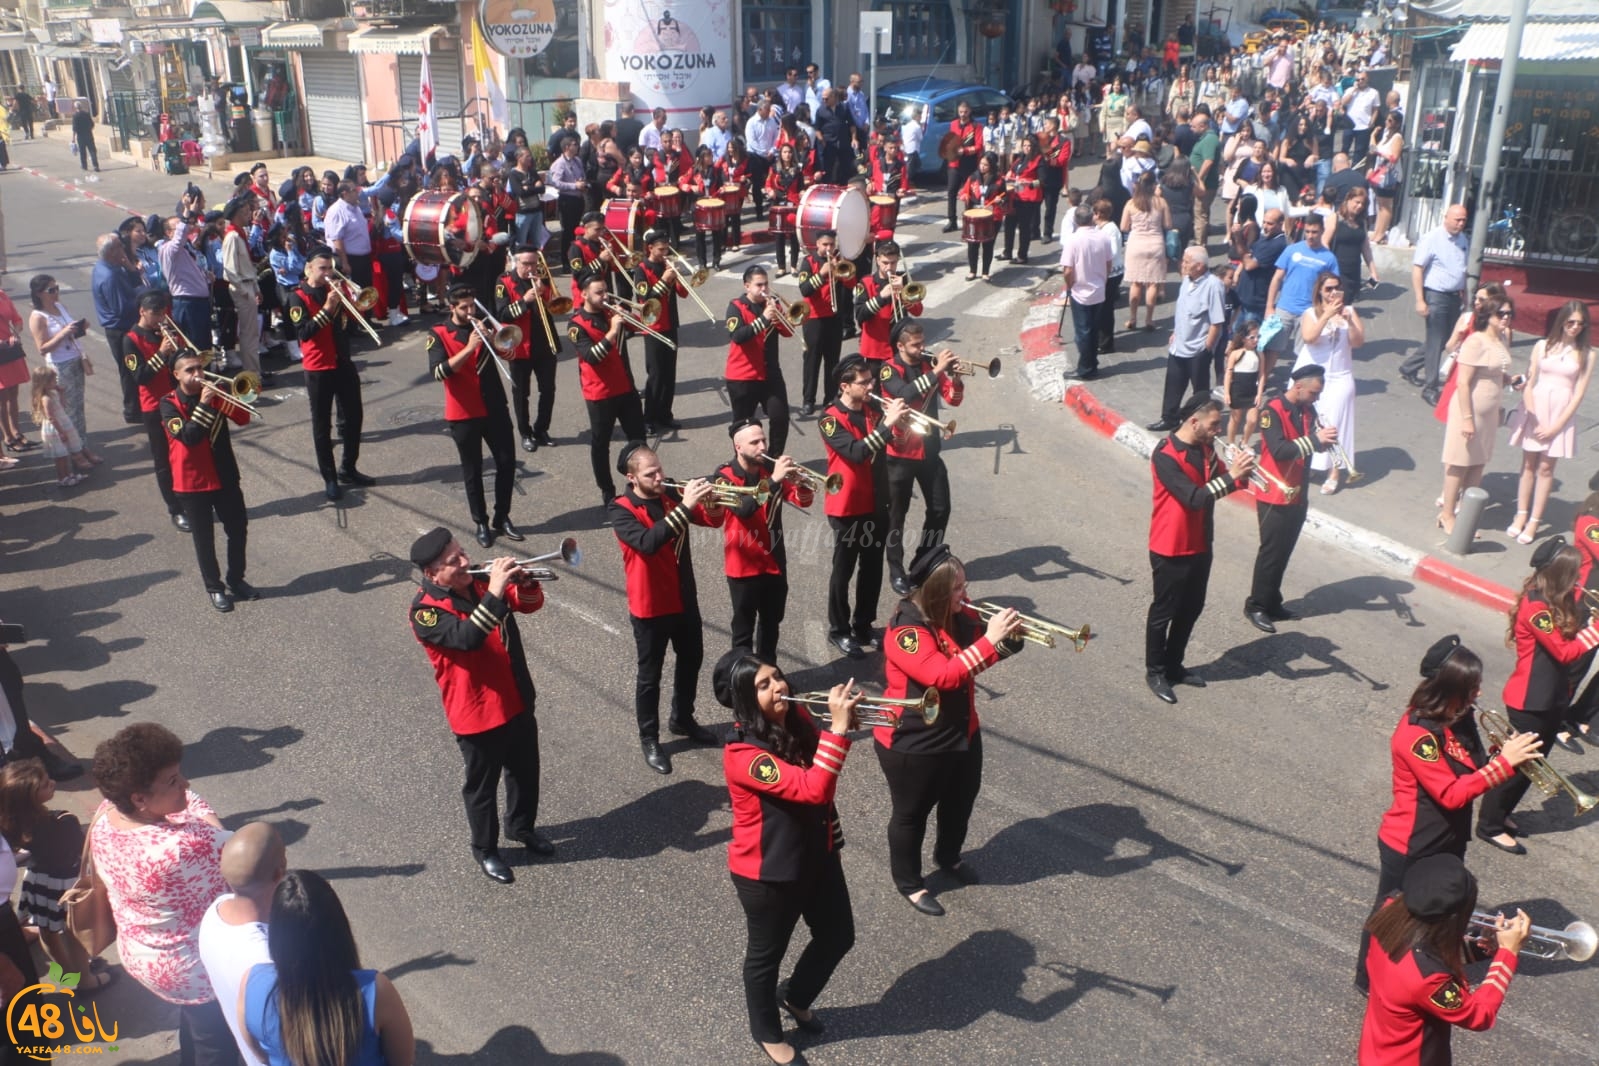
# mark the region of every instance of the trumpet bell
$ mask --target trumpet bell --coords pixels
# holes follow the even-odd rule
[[[810,312],[809,306],[803,301],[796,301],[785,306],[785,313],[789,320],[795,324],[799,324],[805,321]]]
[[[358,310],[364,313],[372,310],[379,302],[379,294],[375,287],[366,287],[359,290],[352,301]]]
[[[692,273],[689,279],[690,286],[695,288],[702,287],[710,278],[711,272],[708,268],[702,267]]]
[[[841,282],[847,282],[855,280],[857,273],[856,267],[853,261],[845,259],[837,262],[834,266],[834,277]]]
[[[241,371],[232,378],[230,389],[233,396],[247,404],[253,404],[259,396],[261,385],[259,376],[249,371]]]
[[[902,294],[904,301],[911,303],[923,302],[927,294],[926,286],[917,282],[910,282],[903,287]]]
[[[823,482],[826,495],[835,495],[842,490],[843,484],[843,478],[841,473],[828,474]]]
[[[558,296],[546,303],[546,309],[551,315],[563,316],[570,313],[574,306],[572,298],[564,296]]]
[[[501,352],[508,352],[520,346],[524,338],[523,331],[517,326],[513,324],[507,324],[494,331],[491,339],[494,347]]]

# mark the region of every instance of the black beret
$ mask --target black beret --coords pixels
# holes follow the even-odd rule
[[[647,446],[644,441],[633,440],[626,443],[619,452],[616,467],[619,474],[628,475],[628,462],[635,452]]]
[[[330,247],[319,245],[311,249],[306,256],[307,263],[322,258],[326,258],[330,259],[334,258],[335,253]]]
[[[1325,379],[1325,369],[1322,365],[1314,363],[1307,363],[1291,371],[1290,378],[1296,381],[1311,377]]]
[[[425,568],[438,559],[454,538],[452,533],[444,527],[436,527],[417,538],[410,550],[410,559],[418,568]]]
[[[751,417],[734,421],[728,425],[728,434],[730,438],[735,438],[739,432],[746,428],[753,427],[760,428],[762,424],[758,418]]]
[[[713,668],[712,681],[713,696],[720,705],[732,709],[731,668],[741,657],[752,654],[748,649],[736,646],[720,657]]]
[[[1403,877],[1402,890],[1407,909],[1416,918],[1425,922],[1439,921],[1458,911],[1474,894],[1476,881],[1459,858],[1447,852],[1424,857],[1412,863]]]
[[[866,358],[858,354],[853,354],[842,357],[835,367],[835,379],[841,381],[847,375],[852,376],[870,368]]]
[[[243,209],[248,208],[253,211],[254,206],[253,197],[245,197],[241,196],[228,201],[222,212],[223,219],[232,219],[234,215]]]
[[[1531,564],[1534,569],[1541,569],[1553,562],[1560,549],[1566,546],[1566,539],[1562,536],[1555,536],[1546,540],[1535,549],[1531,558]]]
[[[910,317],[905,317],[891,327],[890,340],[892,344],[897,345],[905,333],[913,329],[922,330],[923,328],[920,322]]]
[[[581,223],[585,225],[595,222],[604,222],[605,216],[601,213],[597,211],[591,211],[584,214],[581,219]]]
[[[1448,659],[1461,644],[1459,635],[1451,634],[1438,640],[1428,650],[1421,661],[1420,670],[1421,676],[1428,679],[1435,678]]]
[[[937,566],[946,560],[952,558],[952,552],[946,543],[940,543],[935,545],[925,546],[919,549],[906,571],[906,577],[911,586],[918,588],[924,584]]]
[[[207,212],[204,216],[205,223],[214,223],[224,218],[223,211],[214,209]]]
[[[644,232],[642,240],[645,245],[650,245],[658,243],[670,243],[671,239],[670,235],[665,229],[651,229]]]

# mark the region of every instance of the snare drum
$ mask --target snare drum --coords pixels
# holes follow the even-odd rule
[[[636,242],[635,238],[644,222],[642,206],[638,200],[612,198],[602,205],[605,227],[630,253],[634,250]]]
[[[797,209],[795,205],[789,204],[772,204],[769,211],[769,228],[772,236],[790,236],[796,232],[796,221]]]
[[[745,186],[740,182],[733,182],[722,185],[715,195],[725,202],[729,211],[735,213],[740,212],[746,195]]]
[[[719,234],[725,229],[727,205],[724,200],[717,198],[702,198],[695,201],[693,208],[693,221],[695,230],[700,233],[711,234]]]
[[[681,214],[683,198],[682,191],[678,185],[662,184],[653,189],[659,205],[660,217],[664,219],[678,218]]]
[[[407,205],[402,224],[402,238],[407,254],[416,262],[439,266],[452,265],[463,269],[473,261],[484,230],[480,207],[463,193],[428,191],[414,195]]]
[[[813,185],[803,192],[798,210],[798,230],[801,242],[805,248],[814,252],[819,234],[827,230],[836,231],[838,252],[842,258],[854,259],[862,253],[870,237],[870,206],[865,195],[858,188],[833,185]]]
[[[967,243],[985,243],[993,240],[998,236],[999,221],[991,208],[972,208],[965,211],[963,215],[962,240]]]
[[[892,239],[899,211],[899,200],[892,195],[878,194],[870,196],[870,229],[875,239],[880,240]]]

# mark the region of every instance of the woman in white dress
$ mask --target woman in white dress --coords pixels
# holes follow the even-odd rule
[[[1308,363],[1320,364],[1325,370],[1325,386],[1315,405],[1320,423],[1337,429],[1337,441],[1342,452],[1352,463],[1355,458],[1355,409],[1356,387],[1353,371],[1352,350],[1364,343],[1364,325],[1355,309],[1345,304],[1342,285],[1337,275],[1325,270],[1315,279],[1314,304],[1299,320],[1303,347],[1294,365],[1294,370]],[[1312,468],[1328,472],[1320,491],[1324,494],[1336,493],[1340,487],[1341,472],[1328,449],[1315,454]]]

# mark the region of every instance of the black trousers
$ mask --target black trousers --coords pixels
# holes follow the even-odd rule
[[[212,302],[216,316],[216,330],[218,347],[222,349],[235,349],[238,343],[238,317],[227,282],[223,281],[215,281],[212,288]],[[190,333],[190,339],[197,345],[202,343]]]
[[[772,160],[763,156],[752,154],[748,157],[749,163],[749,176],[750,198],[757,220],[765,210],[765,185],[772,166]]]
[[[212,491],[175,494],[183,513],[188,519],[204,586],[208,592],[224,592],[227,585],[234,585],[246,578],[247,516],[245,502],[237,484]],[[220,521],[227,539],[227,568],[225,585],[214,542],[214,520]]]
[[[475,859],[498,853],[501,826],[498,814],[498,793],[502,774],[505,780],[506,802],[505,830],[513,840],[532,832],[536,822],[540,792],[540,756],[538,727],[534,711],[530,708],[504,724],[484,732],[455,737],[466,766],[462,791]]]
[[[1016,201],[1007,215],[1004,224],[1004,255],[1008,258],[1012,255],[1013,241],[1019,233],[1019,258],[1027,259],[1037,225],[1040,203],[1025,201]]]
[[[802,326],[804,345],[802,372],[802,395],[804,404],[810,406],[817,402],[819,381],[823,399],[832,394],[834,387],[832,380],[841,352],[845,322],[840,314],[824,317],[808,316]]]
[[[347,257],[350,264],[350,278],[361,287],[371,287],[374,281],[373,257],[371,253],[360,255],[349,253]]]
[[[1056,226],[1057,211],[1064,186],[1064,173],[1051,168],[1044,171],[1044,178],[1042,187],[1043,197],[1041,205],[1041,229],[1035,226],[1035,239],[1048,240],[1058,237]],[[1050,174],[1061,173],[1060,177],[1051,180]]]
[[[512,379],[512,405],[518,434],[524,438],[537,434],[547,434],[550,425],[556,394],[557,357],[552,354],[534,354],[529,358],[509,360]],[[536,418],[529,422],[531,387],[535,382],[538,390],[538,401]]]
[[[768,421],[767,434],[770,455],[779,456],[784,454],[790,419],[785,381],[780,368],[775,363],[767,368],[768,377],[763,381],[725,381],[731,405],[731,419],[735,421],[752,417],[758,408],[764,412]]]
[[[342,449],[342,465],[345,470],[355,469],[358,460],[363,419],[363,406],[359,373],[351,361],[346,360],[327,371],[306,371],[304,375],[311,412],[311,429],[318,469],[324,481],[335,479],[337,474],[332,436],[336,408],[336,422]]]
[[[921,855],[929,815],[937,808],[938,822],[933,853],[935,862],[941,869],[957,865],[981,782],[983,758],[981,732],[971,737],[968,751],[921,754],[899,753],[878,743],[873,744],[890,790],[891,810],[887,833],[891,873],[897,889],[908,897],[926,887],[921,872]]]
[[[1245,610],[1275,613],[1282,608],[1284,600],[1281,589],[1284,575],[1307,515],[1308,505],[1301,488],[1298,502],[1284,505],[1257,502],[1256,509],[1260,538],[1260,544],[1254,567],[1251,590],[1245,602]]]
[[[802,258],[797,233],[786,235],[774,235],[777,263],[779,269],[789,269],[790,265],[796,270],[801,266]]]
[[[9,704],[17,728],[11,749],[0,762],[13,758],[44,758],[46,751],[45,743],[32,730],[25,702],[24,681],[21,671],[4,647],[0,647],[0,688]]]
[[[710,269],[715,269],[719,268],[723,252],[724,240],[724,233],[720,231],[709,234],[696,229],[695,236],[696,251],[701,266]],[[709,237],[711,255],[707,255],[707,237]]]
[[[237,1066],[241,1061],[237,1044],[227,1024],[223,1009],[216,999],[200,1004],[187,1004],[179,1006],[179,1066]]]
[[[958,158],[956,166],[951,168],[946,165],[947,186],[946,190],[948,223],[951,226],[957,226],[961,223],[957,213],[957,205],[960,191],[969,177],[977,170],[977,157],[963,155]]]
[[[130,349],[126,341],[127,331],[106,327],[105,334],[108,348],[118,370],[123,415],[125,422],[139,420],[141,415],[138,386],[133,370],[129,369],[125,360]]]
[[[1479,809],[1477,832],[1484,835],[1497,835],[1505,832],[1505,818],[1511,814],[1530,786],[1529,778],[1518,770],[1505,782],[1486,793]],[[1553,747],[1555,735],[1562,730],[1569,706],[1562,706],[1542,711],[1525,711],[1506,707],[1505,712],[1513,728],[1519,732],[1536,733],[1540,739],[1540,753],[1547,756]]]
[[[804,918],[812,939],[800,955],[787,986],[786,1002],[801,1010],[810,1010],[839,963],[853,946],[855,937],[852,909],[838,851],[834,852],[803,880],[790,882],[765,882],[731,874],[737,896],[746,916],[747,940],[743,977],[751,1035],[756,1041],[776,1044],[784,1041],[777,994],[778,974],[798,920]]]
[[[1153,575],[1154,596],[1148,612],[1146,628],[1146,669],[1150,672],[1160,671],[1171,681],[1180,676],[1187,644],[1204,606],[1213,557],[1210,551],[1186,556],[1166,556],[1149,552]]]
[[[780,627],[785,615],[788,584],[785,574],[727,578],[733,613],[731,623],[731,646],[750,649],[767,661],[775,663]]]
[[[77,146],[81,169],[87,171],[92,167],[94,171],[99,171],[97,146],[92,136],[82,136],[77,138]]]
[[[508,519],[516,472],[511,420],[504,407],[489,411],[488,417],[449,421],[449,431],[457,447],[471,518],[478,523],[489,522],[482,480],[483,471],[482,450],[486,442],[495,463],[495,502],[492,524],[499,525]]]
[[[871,637],[880,597],[888,521],[886,511],[856,516],[827,518],[834,537],[828,599],[829,638],[852,636],[859,641]],[[857,574],[853,614],[850,607],[850,579]]]
[[[1209,352],[1202,352],[1195,356],[1184,358],[1167,355],[1161,416],[1162,420],[1174,424],[1179,421],[1179,411],[1187,394],[1191,390],[1193,396],[1208,396],[1211,389],[1210,380],[1211,360]],[[1109,300],[1102,306],[1110,308]]]
[[[969,273],[986,275],[990,274],[994,253],[995,241],[991,239],[983,242],[968,242],[966,246],[969,269]],[[979,270],[979,259],[981,255],[981,270]]]
[[[636,392],[631,389],[619,396],[601,400],[587,400],[585,404],[589,419],[591,464],[596,484],[607,504],[617,495],[610,455],[610,443],[613,430],[619,422],[626,440],[642,442],[646,436],[642,406]]]
[[[1124,273],[1107,275],[1105,298],[1097,307],[1097,315],[1096,326],[1098,330],[1101,350],[1107,352],[1113,349],[1115,330],[1115,313],[1121,302]]]
[[[948,472],[940,454],[935,454],[921,460],[912,460],[888,457],[889,512],[886,539],[886,558],[891,577],[903,577],[905,570],[904,527],[911,501],[913,483],[920,488],[924,504],[924,515],[918,548],[933,546],[942,542],[952,510]]]
[[[570,262],[570,245],[581,229],[581,218],[585,211],[585,201],[582,195],[561,194],[557,200],[557,209],[562,229],[560,237],[560,248],[561,262]]]
[[[180,514],[183,510],[173,488],[173,477],[170,465],[170,453],[167,435],[161,421],[159,411],[140,412],[154,467],[155,475],[160,493],[170,516]]]
[[[646,371],[646,383],[644,389],[644,420],[648,425],[663,426],[672,419],[677,371],[678,352],[672,345],[676,344],[678,331],[676,327],[663,333],[673,344],[645,335],[643,339]]]
[[[675,669],[669,723],[682,724],[694,721],[694,704],[703,657],[703,626],[697,605],[681,613],[650,618],[631,617],[637,652],[637,674],[635,690],[635,711],[641,740],[653,740],[659,737],[659,699],[665,656],[669,646],[675,655]]]

